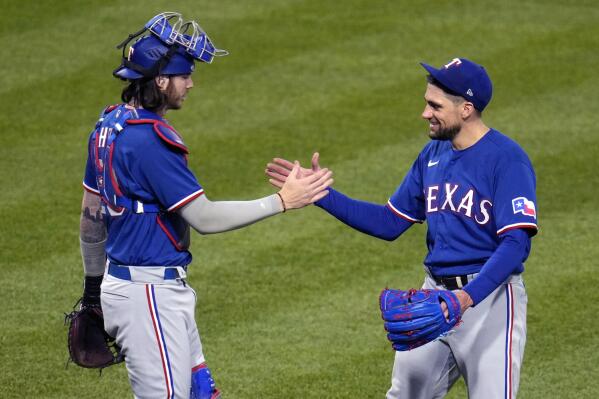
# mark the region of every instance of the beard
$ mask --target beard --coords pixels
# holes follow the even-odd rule
[[[169,82],[165,93],[166,105],[167,110],[168,109],[176,110],[181,109],[184,95],[182,95],[176,91],[175,87]]]
[[[461,125],[454,125],[452,126],[444,127],[440,127],[438,131],[434,132],[429,130],[429,137],[434,140],[449,141],[453,140],[461,130]]]

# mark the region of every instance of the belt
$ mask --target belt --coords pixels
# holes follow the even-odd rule
[[[118,265],[111,262],[108,262],[107,274],[120,279],[129,281],[150,282],[154,282],[162,280],[174,280],[186,278],[186,272],[187,266],[128,266]]]
[[[449,290],[455,290],[463,288],[467,284],[474,279],[475,275],[469,274],[471,275],[447,276],[432,276],[436,283],[444,286]]]

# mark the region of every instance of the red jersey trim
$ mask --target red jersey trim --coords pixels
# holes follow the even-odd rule
[[[390,209],[398,216],[410,222],[415,223],[423,223],[423,220],[419,220],[411,217],[401,212],[392,205],[390,201],[388,201],[387,205],[389,209]]]
[[[96,195],[100,195],[100,191],[93,188],[85,184],[87,183],[83,182],[82,181],[83,188],[87,191],[91,193]]]
[[[536,231],[538,231],[538,226],[534,223],[515,223],[517,224],[513,224],[505,226],[498,230],[497,231],[497,235],[503,234],[504,233],[510,230],[522,228],[520,229],[532,229]]]
[[[159,226],[163,231],[166,235],[169,240],[177,250],[177,251],[181,252],[184,250],[179,244],[177,241],[164,224],[160,218],[160,217],[159,213],[156,217],[156,220]]]
[[[188,203],[204,194],[204,191],[205,190],[201,189],[187,196],[171,206],[171,207],[167,208],[167,211],[171,212],[177,210],[177,209],[182,207]]]
[[[113,154],[114,146],[114,142],[110,145],[109,149],[108,168],[108,172],[114,189],[117,196],[123,196],[123,194],[119,187],[117,179],[115,170],[112,167]]]
[[[178,133],[174,128],[164,122],[159,120],[149,119],[137,119],[135,120],[128,120],[127,124],[137,125],[138,124],[152,124],[154,132],[165,142],[171,146],[181,150],[184,154],[188,154],[188,148],[184,145],[180,135]],[[167,129],[175,135],[179,139],[180,143],[170,138],[165,134],[161,131],[160,127]]]

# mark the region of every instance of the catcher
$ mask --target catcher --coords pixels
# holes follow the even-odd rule
[[[88,157],[84,179],[80,239],[85,271],[84,293],[80,310],[69,315],[69,350],[74,362],[85,367],[104,367],[125,359],[130,383],[136,398],[218,399],[220,395],[206,362],[195,319],[196,294],[185,279],[192,259],[190,251],[190,226],[202,234],[218,233],[243,227],[291,209],[301,208],[327,195],[327,187],[332,184],[331,172],[327,170],[309,177],[299,177],[299,164],[282,189],[266,197],[248,201],[210,201],[188,164],[188,150],[181,137],[164,118],[168,111],[180,109],[193,85],[192,75],[197,63],[210,64],[215,56],[226,55],[226,51],[217,49],[196,21],[184,21],[179,13],[161,13],[153,18],[139,31],[130,35],[117,47],[122,49],[121,65],[112,73],[125,83],[121,96],[124,103],[105,108],[89,137]],[[118,346],[111,345],[111,335]]]

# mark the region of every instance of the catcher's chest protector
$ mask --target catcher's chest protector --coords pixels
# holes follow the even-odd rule
[[[169,213],[157,203],[143,203],[126,195],[119,184],[113,159],[118,139],[121,135],[126,134],[126,125],[152,125],[152,131],[173,151],[181,153],[187,159],[188,150],[178,133],[172,127],[148,111],[138,110],[122,104],[106,107],[96,125],[92,138],[93,152],[95,163],[97,186],[106,209],[107,216],[113,219],[123,215],[127,212],[140,213],[156,213],[156,221],[178,251],[184,251],[188,245],[188,225],[182,221],[178,215]],[[139,118],[141,113],[144,118]]]

